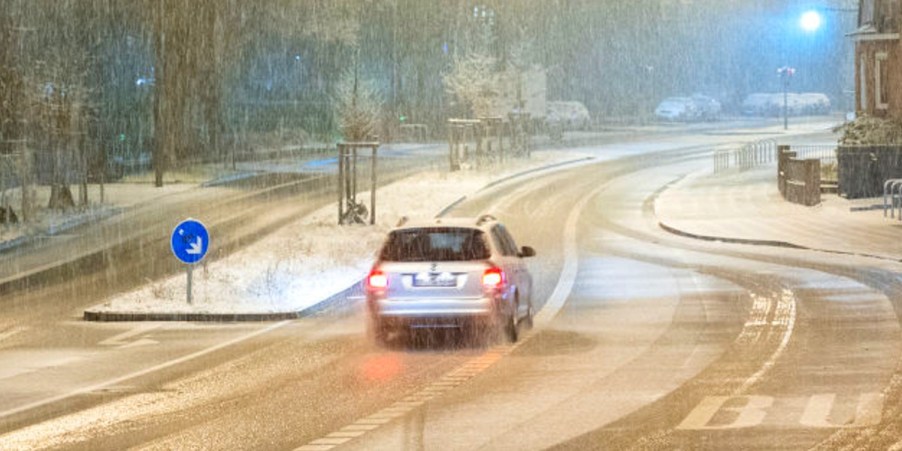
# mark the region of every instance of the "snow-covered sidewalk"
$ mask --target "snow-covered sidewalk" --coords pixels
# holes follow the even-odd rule
[[[181,273],[159,281],[153,281],[138,289],[112,298],[88,310],[94,314],[110,317],[118,315],[125,320],[128,316],[169,315],[173,317],[224,316],[238,319],[239,315],[259,315],[301,312],[348,288],[363,278],[372,264],[374,255],[388,231],[403,217],[432,217],[462,197],[476,192],[491,183],[537,169],[588,158],[590,154],[570,151],[534,152],[532,159],[507,161],[503,167],[447,173],[434,171],[421,173],[377,190],[377,224],[373,226],[337,226],[335,206],[331,204],[281,229],[248,248],[217,261],[199,264],[195,269],[193,280],[193,303],[189,305],[186,300],[186,275]],[[369,205],[368,192],[357,197]]]
[[[727,241],[780,245],[856,255],[866,255],[897,261],[902,253],[902,247],[898,243],[898,220],[885,218],[883,211],[866,208],[881,203],[882,199],[847,200],[834,194],[823,194],[821,205],[806,207],[785,201],[778,192],[776,166],[770,165],[746,171],[712,174],[708,171],[693,174],[670,187],[659,195],[655,203],[655,215],[665,228],[687,235]]]

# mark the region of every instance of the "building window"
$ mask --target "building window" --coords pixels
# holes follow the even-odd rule
[[[859,27],[862,27],[874,24],[875,6],[875,0],[860,0],[859,7]]]
[[[875,55],[875,101],[877,109],[888,109],[889,105],[888,91],[887,58],[887,53],[883,52],[880,52]]]
[[[864,112],[868,111],[868,95],[867,70],[866,72],[867,64],[866,66],[867,60],[865,56],[861,56],[859,64],[859,104],[859,110]]]
[[[880,4],[881,9],[878,13],[878,17],[876,18],[879,24],[878,29],[881,33],[896,33],[899,31],[897,25],[897,17],[899,13],[899,0],[883,0]]]

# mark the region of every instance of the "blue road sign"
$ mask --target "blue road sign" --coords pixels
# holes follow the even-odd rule
[[[173,231],[171,239],[171,248],[173,253],[178,259],[187,264],[193,264],[202,260],[207,252],[209,245],[209,235],[207,230],[201,222],[193,219],[187,219],[178,224]]]

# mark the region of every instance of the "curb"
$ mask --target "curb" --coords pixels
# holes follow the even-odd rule
[[[110,312],[85,310],[82,320],[100,322],[170,321],[203,322],[260,322],[290,320],[308,317],[318,316],[348,307],[362,294],[361,280],[319,302],[297,311],[276,312],[268,313],[199,313],[125,312]]]
[[[527,170],[507,176],[489,183],[476,191],[478,193],[511,180],[531,174],[568,165],[594,160],[596,157],[588,156],[589,157],[584,157],[551,164]]]
[[[902,259],[883,256],[874,254],[826,249],[809,247],[783,241],[747,239],[742,238],[713,236],[696,234],[678,229],[659,221],[658,226],[663,230],[675,235],[698,240],[714,242],[718,242],[756,246],[761,246],[785,248],[818,252],[840,255],[844,255],[871,258],[886,261],[902,263]]]

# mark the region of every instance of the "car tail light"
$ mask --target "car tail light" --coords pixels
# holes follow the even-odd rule
[[[377,269],[373,269],[367,277],[366,282],[367,288],[372,289],[383,289],[387,288],[388,284],[388,277],[381,271]]]
[[[486,270],[482,277],[483,288],[497,288],[503,285],[505,281],[505,275],[502,269],[497,267],[493,267]]]

